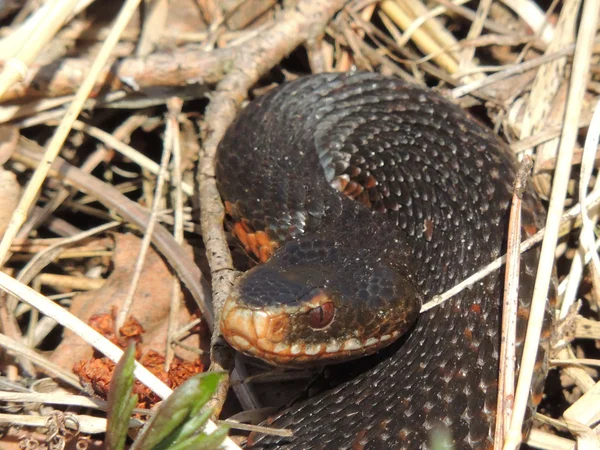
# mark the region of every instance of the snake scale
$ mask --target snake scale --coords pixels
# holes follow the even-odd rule
[[[448,430],[455,450],[492,448],[495,419],[503,271],[495,272],[442,305],[419,315],[422,302],[447,290],[503,253],[516,163],[507,146],[459,108],[436,93],[395,79],[371,73],[313,75],[289,82],[256,99],[240,112],[217,149],[217,180],[235,233],[249,254],[264,262],[247,272],[236,285],[223,310],[220,331],[236,349],[279,365],[316,365],[373,353],[403,336],[398,350],[363,374],[324,393],[283,410],[267,422],[273,426],[293,429],[293,438],[251,435],[247,447],[280,449],[428,449],[435,430]],[[538,255],[536,249],[522,255],[519,301],[517,355],[521,353]],[[544,213],[534,193],[527,189],[523,199],[522,220],[525,237],[538,231]],[[546,345],[550,334],[547,320],[532,385],[529,418],[540,399],[546,372]]]

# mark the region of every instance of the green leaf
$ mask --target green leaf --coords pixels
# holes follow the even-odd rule
[[[213,395],[220,380],[224,374],[211,372],[196,375],[190,378],[173,392],[159,407],[136,441],[133,448],[138,449],[152,449],[156,447],[163,448],[161,443],[166,440],[168,444],[181,437],[183,431],[185,436],[189,436],[189,428],[184,425],[190,420],[196,423],[198,412]],[[197,426],[193,431],[198,432],[199,428]]]
[[[115,369],[110,385],[108,396],[107,426],[106,445],[107,450],[123,450],[127,436],[129,421],[133,410],[137,402],[137,395],[132,395],[134,380],[133,372],[135,365],[135,345],[131,344],[125,351]]]
[[[197,434],[199,430],[203,430],[205,424],[212,413],[212,409],[207,409],[201,413],[194,416],[190,416],[188,420],[166,437],[154,450],[170,450],[172,445],[176,445]]]
[[[209,434],[202,433],[194,436],[180,443],[168,447],[168,450],[215,450],[223,441],[227,435],[229,428],[228,426],[221,426]]]

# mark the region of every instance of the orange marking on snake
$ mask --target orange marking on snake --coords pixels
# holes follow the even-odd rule
[[[275,248],[273,248],[269,246],[261,246],[259,252],[258,256],[261,262],[266,262],[273,255]]]
[[[466,338],[470,341],[472,341],[473,335],[472,330],[468,328],[465,328],[464,330],[464,334]]]
[[[349,183],[352,187],[351,191],[345,194],[354,199],[361,193],[365,190],[364,189],[363,186],[358,183],[354,182]]]
[[[344,192],[349,182],[349,180],[345,177],[341,176],[336,178],[339,184],[339,191]]]
[[[248,233],[247,235],[248,245],[249,249],[253,252],[252,253],[256,255],[260,254],[259,245],[257,240],[256,233]]]
[[[365,189],[369,189],[375,187],[377,184],[377,180],[371,175],[369,175],[364,185]]]
[[[278,242],[270,239],[267,233],[263,231],[254,231],[246,219],[242,219],[233,223],[232,233],[239,241],[242,245],[247,253],[253,255],[264,263],[270,258],[279,246]]]
[[[355,199],[367,207],[370,208],[372,207],[372,204],[369,197],[368,193],[365,191],[364,191]]]
[[[362,441],[366,438],[367,431],[368,430],[364,429],[358,432],[352,445],[352,450],[363,450],[365,447],[365,443]]]
[[[241,223],[238,222],[234,224],[233,228],[233,232],[234,234],[237,238],[243,245],[246,251],[250,250],[249,249],[248,241],[247,237],[247,233]]]
[[[354,190],[356,183],[353,181],[349,181],[346,185],[343,190],[343,193],[348,196],[351,196],[351,194]]]
[[[259,246],[265,246],[270,245],[271,241],[268,236],[264,231],[257,231],[255,234]]]
[[[518,317],[528,320],[529,319],[530,313],[529,309],[525,308],[518,308],[518,312],[517,313]]]
[[[242,219],[240,223],[241,223],[241,225],[247,233],[252,233],[253,231],[252,227],[251,227],[246,219]]]
[[[538,229],[534,224],[530,223],[531,224],[527,224],[523,225],[523,228],[527,236],[528,237],[533,236],[536,232],[537,234]]]
[[[427,241],[431,241],[433,234],[434,226],[433,222],[429,219],[425,219],[424,222],[424,234]]]
[[[551,327],[544,327],[542,330],[540,335],[541,339],[550,339],[552,335],[552,330],[549,328]]]
[[[232,203],[228,201],[225,201],[224,204],[226,214],[233,216],[234,214],[234,207]]]

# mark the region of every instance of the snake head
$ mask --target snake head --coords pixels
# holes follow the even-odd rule
[[[296,243],[289,243],[268,262],[252,269],[239,278],[222,310],[220,326],[223,336],[237,350],[276,365],[298,366],[319,365],[355,358],[370,354],[391,343],[409,329],[417,317],[421,304],[421,297],[411,281],[381,261],[376,261],[372,264],[335,252],[323,253]]]

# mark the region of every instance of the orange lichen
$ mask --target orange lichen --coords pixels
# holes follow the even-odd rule
[[[141,337],[145,330],[137,320],[133,317],[128,317],[123,325],[119,330],[119,334],[115,333],[116,307],[113,306],[110,313],[92,315],[89,320],[89,325],[98,332],[108,339],[113,343],[121,348],[125,348],[133,340],[136,344],[141,342],[142,337]]]
[[[96,315],[90,319],[90,325],[121,348],[125,348],[132,340],[136,345],[136,359],[169,387],[175,388],[181,384],[190,377],[195,374],[203,372],[205,366],[199,361],[184,361],[176,357],[171,364],[169,372],[164,371],[165,357],[152,349],[143,355],[139,348],[144,330],[134,318],[129,318],[120,330],[118,335],[114,333],[115,310],[113,309],[110,314]],[[106,400],[115,365],[111,360],[105,357],[98,355],[86,360],[81,360],[74,365],[73,372],[78,375],[82,384],[90,387],[93,393]],[[134,391],[138,396],[138,408],[149,408],[160,399],[148,388],[137,381],[134,386]]]

